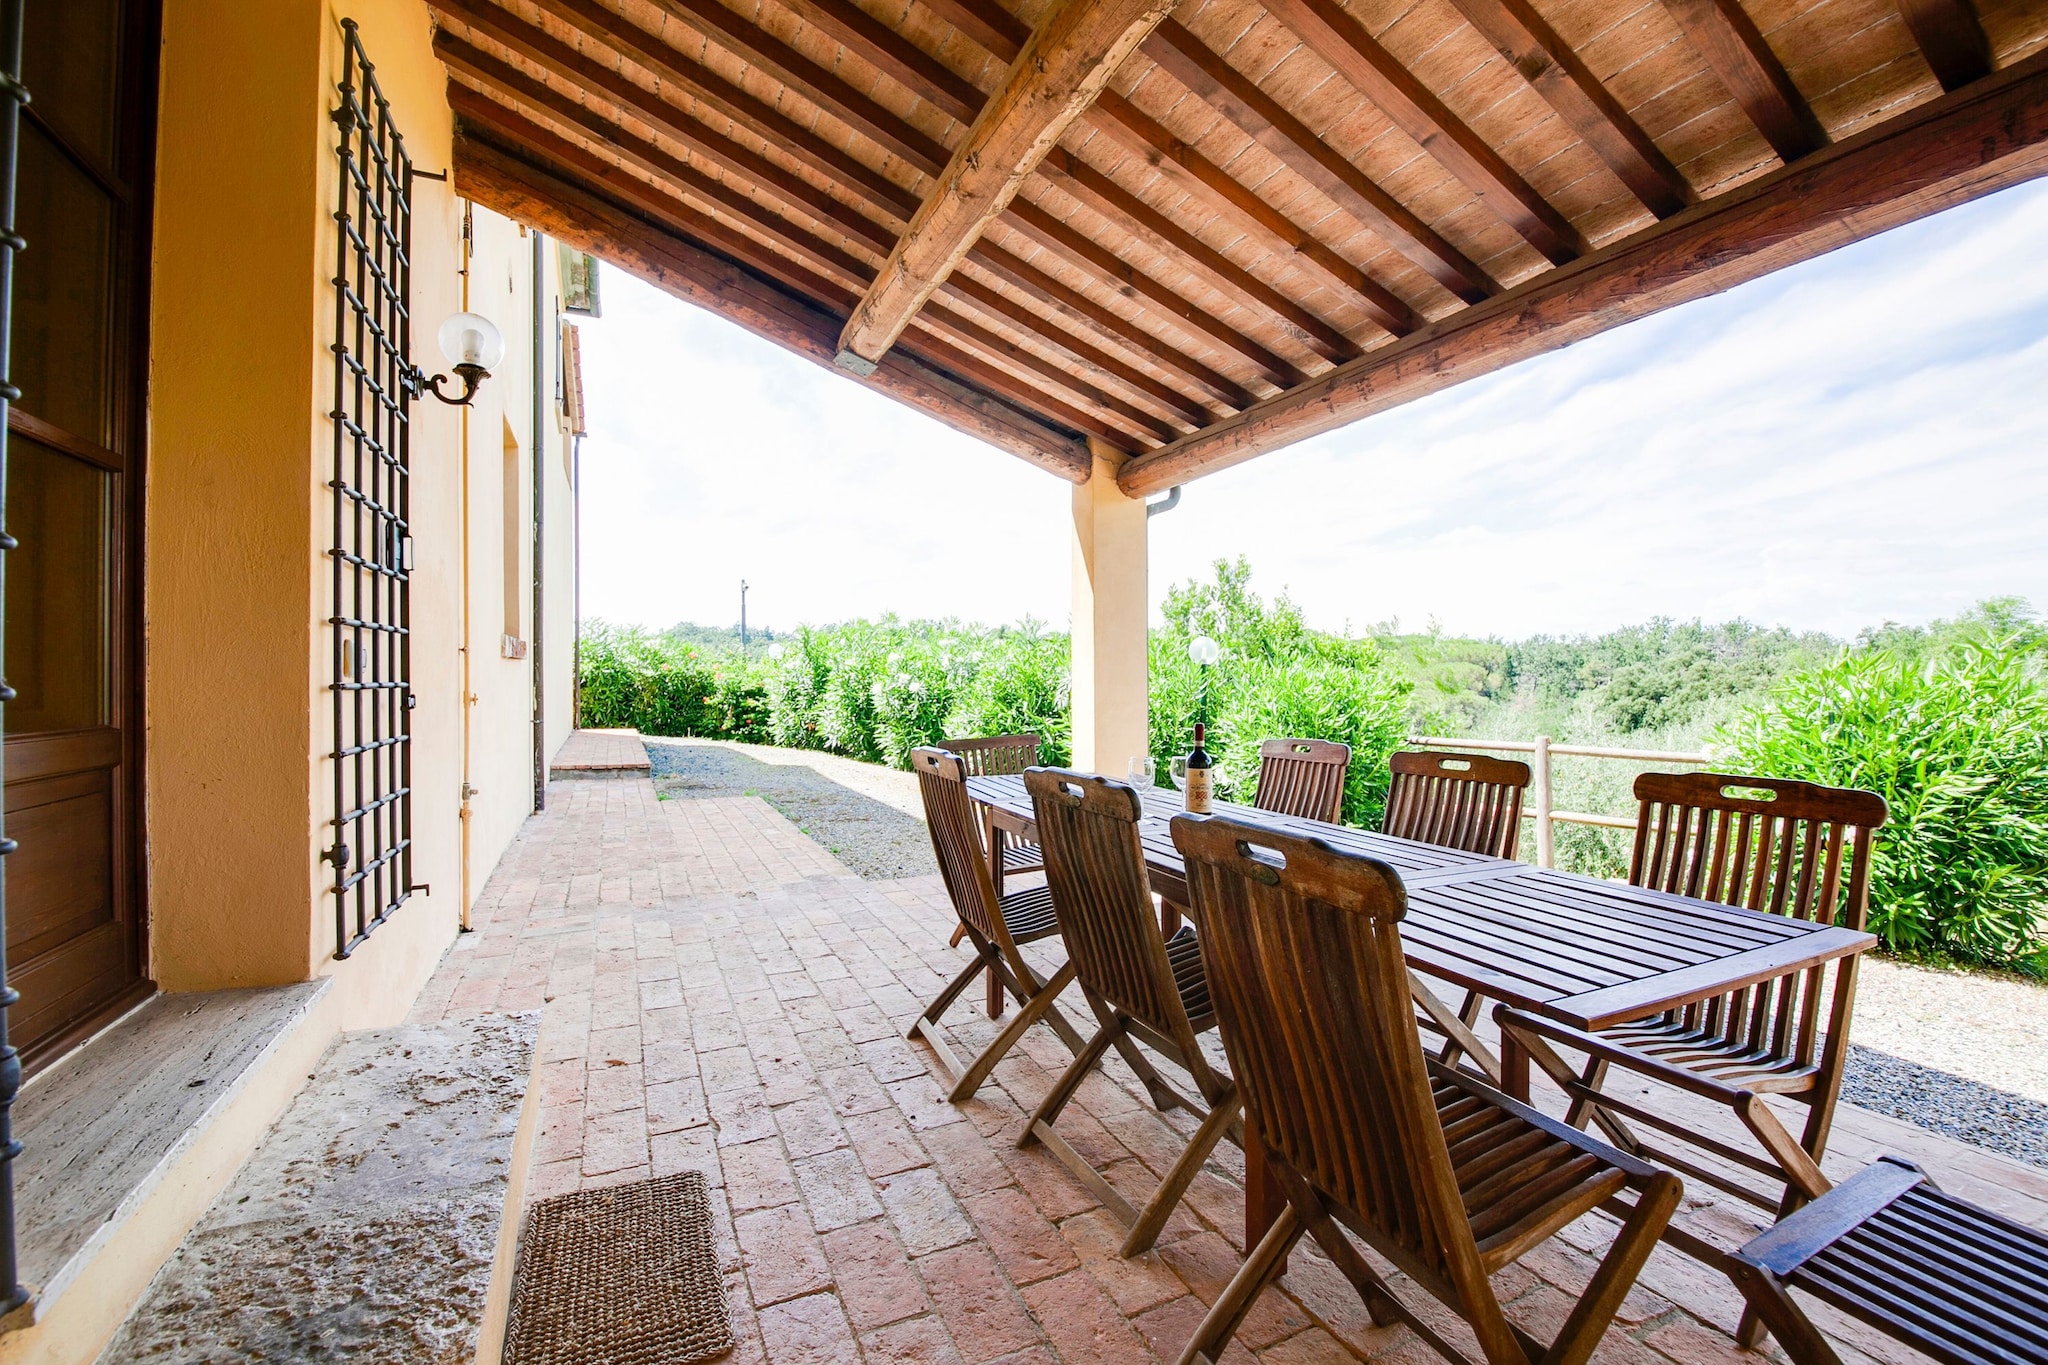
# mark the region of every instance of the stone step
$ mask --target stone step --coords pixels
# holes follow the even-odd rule
[[[99,1359],[105,1365],[174,1360],[238,1361],[342,1358],[451,1365],[476,1359],[480,1330],[502,1331],[502,1304],[509,1282],[508,1200],[517,1200],[529,1123],[522,1123],[537,1031],[537,1015],[489,1015],[431,1026],[409,1025],[345,1035],[326,1054],[305,1087],[165,1265]]]
[[[634,729],[576,729],[565,741],[550,766],[550,780],[624,780],[651,775],[651,765],[639,732]]]

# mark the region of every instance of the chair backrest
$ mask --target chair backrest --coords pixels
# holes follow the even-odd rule
[[[1519,845],[1522,798],[1532,776],[1526,763],[1476,754],[1409,751],[1390,755],[1391,779],[1381,831],[1389,835],[1502,858],[1513,858]]]
[[[1314,739],[1268,739],[1260,747],[1260,767],[1254,804],[1258,809],[1336,824],[1341,816],[1345,783],[1352,750],[1346,744]]]
[[[1868,880],[1873,832],[1887,820],[1886,802],[1876,793],[1789,780],[1705,772],[1661,773],[1641,773],[1633,787],[1640,807],[1629,875],[1631,884],[1798,918],[1864,928],[1868,911]]]
[[[1000,915],[977,812],[966,790],[967,771],[959,756],[940,748],[922,747],[910,752],[911,766],[918,778],[936,858],[943,879],[960,918],[984,937],[1002,941],[1006,934]]]
[[[1398,923],[1406,911],[1405,892],[1397,871],[1382,862],[1246,821],[1176,816],[1171,831],[1184,860],[1206,971],[1232,1073],[1242,1090],[1248,1123],[1271,1152],[1389,1242],[1465,1291],[1482,1293],[1485,1279],[1454,1175],[1413,1013]]]
[[[1025,774],[1062,939],[1082,987],[1178,1044],[1193,1045],[1193,1034],[1182,1009],[1152,896],[1138,827],[1143,807],[1135,790],[1127,784],[1072,770],[1035,768]]]
[[[1041,738],[1033,733],[941,740],[939,747],[960,756],[968,776],[1015,775],[1037,764]]]

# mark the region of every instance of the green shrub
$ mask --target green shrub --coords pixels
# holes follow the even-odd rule
[[[1309,658],[1287,663],[1250,663],[1240,667],[1219,702],[1215,727],[1219,737],[1218,795],[1249,803],[1256,798],[1259,747],[1266,738],[1311,737],[1346,743],[1352,748],[1341,817],[1346,824],[1377,828],[1382,815],[1389,781],[1387,759],[1405,740],[1408,684],[1386,670]]]
[[[1739,770],[1875,790],[1887,800],[1891,815],[1877,842],[1871,892],[1871,927],[1891,949],[1933,951],[1968,960],[2048,975],[2048,702],[2025,640],[2015,636],[1965,632],[1929,649],[1865,648],[1784,680],[1763,704],[1729,728],[1727,738]]]

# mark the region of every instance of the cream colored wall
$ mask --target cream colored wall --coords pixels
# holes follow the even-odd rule
[[[342,63],[341,17],[354,17],[416,169],[446,171],[453,127],[426,8],[415,0],[166,0],[155,262],[147,541],[151,971],[166,990],[197,990],[335,976],[346,985],[343,1028],[401,1015],[454,934],[461,909],[463,425],[459,411],[428,399],[412,406],[414,881],[424,886],[345,963],[334,961],[334,903],[321,853],[331,842],[329,567],[333,292],[336,173],[330,112]],[[531,239],[512,223],[477,210],[469,303],[507,336],[506,360],[484,385],[469,420],[472,666],[470,887],[478,891],[532,806],[531,661],[502,659],[502,433],[508,421],[521,446],[521,518],[531,516]],[[414,360],[444,370],[433,330],[463,303],[462,205],[445,183],[416,180],[413,206]],[[550,472],[549,599],[550,755],[566,734],[570,498],[553,386],[555,253],[547,250],[542,298],[548,347],[543,457]]]

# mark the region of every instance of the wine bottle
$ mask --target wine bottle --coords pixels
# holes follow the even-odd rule
[[[1185,808],[1189,813],[1206,814],[1211,813],[1213,796],[1213,763],[1204,746],[1205,726],[1198,722],[1194,728],[1194,747],[1186,759]]]

